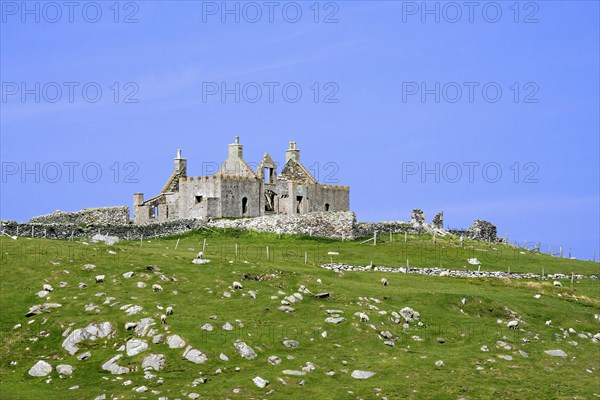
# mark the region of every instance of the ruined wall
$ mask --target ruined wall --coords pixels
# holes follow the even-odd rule
[[[278,229],[282,229],[284,234],[301,234],[324,237],[351,239],[355,237],[356,217],[353,212],[316,212],[315,213],[284,215],[267,215],[254,218],[231,220],[222,219],[209,222],[207,226],[212,227],[241,229],[246,230],[253,230],[261,232],[266,232],[277,233]]]
[[[224,177],[221,181],[221,217],[259,216],[264,213],[263,194],[261,181],[253,178],[244,178]],[[246,211],[244,214],[242,208],[243,198],[246,198]]]
[[[326,211],[326,203],[329,207],[328,211],[350,211],[349,196],[349,187],[345,186],[323,185],[311,185],[310,192],[311,203],[310,204],[310,211]]]
[[[129,207],[125,206],[118,206],[114,207],[94,208],[88,208],[75,212],[63,212],[58,210],[51,214],[44,215],[31,218],[29,223],[36,224],[73,224],[77,225],[84,224],[125,224],[129,223]]]
[[[178,209],[178,218],[192,218],[205,219],[216,215],[220,215],[220,201],[216,205],[216,209],[213,201],[212,205],[209,199],[220,198],[221,188],[221,181],[214,176],[194,177],[190,177],[180,180],[180,188],[179,192],[175,194],[174,200]],[[196,196],[202,196],[201,200],[197,201]]]
[[[140,225],[131,224],[119,225],[90,224],[84,227],[73,224],[48,224],[18,223],[14,221],[0,221],[0,229],[4,233],[10,236],[58,239],[83,238],[89,238],[96,234],[116,236],[124,240],[134,240],[142,238],[146,238],[166,236],[189,231],[201,227],[201,222],[196,220],[177,220],[168,222]]]
[[[422,232],[422,229],[416,228],[410,223],[402,221],[383,221],[381,222],[362,222],[357,224],[356,229],[356,237],[363,237],[372,236],[376,231],[380,234],[387,234],[391,231],[393,233],[402,233],[417,234]]]

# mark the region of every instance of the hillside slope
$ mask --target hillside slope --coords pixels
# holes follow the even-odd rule
[[[493,398],[591,398],[600,396],[600,340],[592,338],[600,331],[600,279],[561,280],[561,288],[546,280],[436,277],[373,271],[337,273],[319,267],[328,262],[402,267],[408,259],[411,266],[465,269],[468,257],[481,259],[481,269],[518,272],[600,274],[599,263],[559,259],[506,246],[469,242],[463,248],[452,238],[438,238],[434,246],[429,235],[386,238],[376,246],[359,243],[225,230],[221,232],[205,231],[142,242],[120,242],[113,246],[81,242],[0,238],[2,264],[0,269],[1,331],[0,398],[27,399],[43,396],[48,399],[112,399],[255,398],[334,399],[401,398],[480,399]],[[41,359],[53,368],[48,375],[33,378],[28,372]],[[33,316],[25,317],[31,306],[58,303]],[[191,263],[203,246],[207,264]],[[257,376],[269,382],[263,389],[252,382]],[[506,327],[511,320],[520,321],[516,330]],[[550,350],[563,350],[564,356],[549,355]],[[52,292],[41,293],[44,284],[52,286]],[[104,282],[96,282],[97,275],[104,275]],[[420,314],[411,316],[408,307]],[[90,358],[78,359],[88,351]]]

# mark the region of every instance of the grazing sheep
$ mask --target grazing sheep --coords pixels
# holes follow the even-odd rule
[[[202,259],[204,258],[204,254],[203,251],[200,251],[197,255],[196,259],[197,258],[198,259]]]
[[[387,286],[388,284],[388,280],[385,278],[381,278],[381,280],[380,281],[383,286]]]
[[[555,287],[562,287],[562,283],[558,281],[554,281],[553,284]]]
[[[507,327],[511,329],[517,329],[518,325],[519,325],[519,321],[517,320],[512,320],[507,323]]]
[[[95,277],[96,284],[97,283],[99,283],[104,282],[105,278],[105,275],[99,275]]]
[[[317,279],[316,283],[317,282],[319,284],[323,283],[322,282],[321,279]]]
[[[53,290],[52,286],[48,284],[44,284],[43,286],[43,290],[47,291],[48,292],[52,292]]]
[[[241,283],[236,281],[234,281],[232,285],[233,287],[233,289],[242,289],[243,287]]]
[[[164,324],[166,324],[167,317],[165,316],[167,315],[162,314],[160,317],[161,322]]]
[[[550,326],[552,322],[551,320],[547,320],[545,323],[546,326]]]
[[[152,288],[154,292],[158,292],[163,291],[163,290],[162,286],[157,284],[153,284],[152,287]]]
[[[362,312],[360,312],[359,314],[358,312],[358,317],[359,317],[361,322],[369,322],[369,318],[367,314]]]
[[[127,330],[131,330],[137,327],[138,323],[136,322],[127,322],[125,325],[125,329]]]
[[[166,315],[173,315],[173,308],[169,306],[169,307],[166,308]]]

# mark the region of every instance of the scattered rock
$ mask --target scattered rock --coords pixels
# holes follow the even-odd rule
[[[345,321],[345,318],[343,317],[329,317],[325,319],[325,322],[335,324],[339,324]]]
[[[567,355],[563,350],[557,349],[559,350],[549,350],[543,351],[548,355],[558,357],[566,357]]]
[[[196,349],[191,348],[191,346],[188,346],[184,352],[183,355],[187,360],[194,363],[199,364],[206,362],[208,358],[205,354],[200,351]]]
[[[303,371],[291,370],[283,370],[282,373],[286,375],[299,376],[305,376],[306,374],[307,373]]]
[[[130,339],[126,344],[126,352],[127,356],[134,356],[148,349],[148,344],[144,341],[137,339]]]
[[[266,380],[258,376],[252,379],[254,383],[257,387],[262,388],[266,387],[269,383],[270,382]]]
[[[143,369],[150,368],[156,370],[154,371],[158,371],[162,369],[165,363],[165,356],[162,354],[150,354],[144,358],[141,365]]]
[[[268,363],[272,365],[277,365],[281,363],[282,361],[282,359],[280,357],[272,355],[274,356],[268,356]]]
[[[171,348],[181,348],[185,347],[186,343],[179,335],[174,334],[167,337],[167,345]]]
[[[158,334],[153,336],[152,341],[153,344],[159,344],[164,343],[165,339],[165,338],[164,334]]]
[[[526,352],[522,350],[518,350],[519,354],[524,358],[528,358],[529,357],[527,353]]]
[[[116,362],[118,360],[122,357],[122,353],[112,358],[103,364],[101,368],[104,370],[111,372],[113,374],[124,374],[129,373],[130,369],[126,367],[119,366]]]
[[[299,347],[299,342],[295,340],[284,340],[283,343],[284,346],[288,348],[295,348]]]
[[[113,333],[112,325],[108,322],[105,322],[97,324],[92,323],[85,328],[79,328],[72,331],[61,344],[63,348],[73,356],[79,349],[77,345],[84,340],[95,340],[107,337]]]
[[[355,379],[367,379],[375,375],[375,373],[374,372],[358,370],[354,370],[351,374],[351,377]]]
[[[57,365],[56,370],[58,374],[67,376],[71,376],[75,369],[73,366],[64,364],[59,364],[61,365]]]
[[[257,355],[255,351],[248,345],[244,342],[237,340],[233,343],[233,344],[236,349],[240,355],[241,356],[246,359],[249,360],[255,359]]]
[[[46,361],[40,360],[33,366],[31,368],[28,372],[29,375],[35,377],[41,377],[46,376],[52,372],[52,366],[48,363]]]
[[[61,307],[63,305],[56,303],[46,303],[42,304],[36,305],[30,307],[29,310],[25,315],[28,318],[42,313],[46,313],[50,312],[50,309],[55,308]]]
[[[222,329],[228,331],[232,331],[234,328],[231,323],[227,322],[226,322],[222,325]]]

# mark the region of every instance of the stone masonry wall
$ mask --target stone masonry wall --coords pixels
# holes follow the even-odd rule
[[[56,211],[50,214],[34,217],[30,219],[29,223],[36,224],[72,224],[76,225],[85,224],[101,224],[105,225],[120,224],[125,224],[129,223],[129,207],[125,206],[115,206],[117,207],[88,208],[75,212],[68,212]]]
[[[142,238],[146,238],[166,236],[186,232],[200,227],[200,221],[191,219],[187,220],[182,220],[168,221],[154,224],[138,225],[130,224],[120,225],[90,224],[84,227],[76,224],[48,224],[26,223],[18,223],[14,221],[0,221],[0,229],[5,234],[11,236],[43,238],[54,239],[87,238],[97,234],[116,236],[124,240],[129,239],[134,240]]]
[[[252,218],[247,218],[231,220],[225,219],[215,220],[208,223],[208,227],[231,228],[276,233],[281,228],[284,234],[301,234],[324,237],[352,239],[355,237],[356,217],[353,212],[313,212],[313,213],[285,215],[270,215]]]

